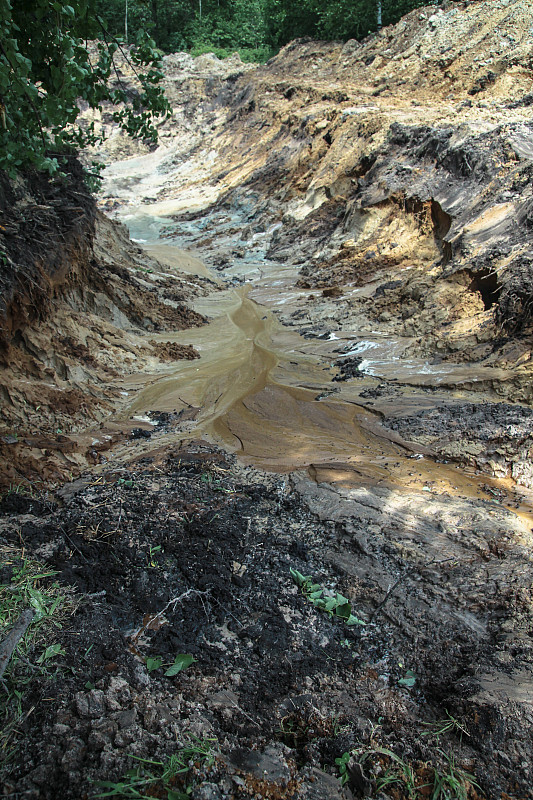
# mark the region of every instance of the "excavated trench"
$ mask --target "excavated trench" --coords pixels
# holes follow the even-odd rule
[[[378,795],[379,777],[401,757],[425,797],[434,778],[455,771],[469,800],[522,800],[532,794],[532,517],[533,453],[529,195],[532,171],[529,104],[518,103],[530,86],[529,49],[510,50],[507,71],[479,98],[470,91],[483,77],[486,51],[530,46],[531,9],[524,0],[497,0],[434,11],[418,9],[396,28],[358,44],[292,43],[271,63],[259,68],[178,54],[165,59],[166,85],[174,116],[160,126],[160,148],[140,156],[110,130],[102,204],[126,224],[135,242],[100,216],[87,280],[58,293],[55,318],[24,329],[5,414],[2,448],[49,462],[52,482],[82,476],[41,499],[14,492],[2,499],[2,528],[13,564],[33,557],[84,599],[52,641],[65,649],[55,683],[28,694],[25,743],[19,742],[12,790],[41,798],[95,796],[91,780],[121,781],[136,757],[162,763],[194,737],[209,737],[221,750],[212,766],[193,775],[192,798],[329,800]],[[361,623],[351,628],[340,615],[330,616],[291,580],[291,568],[317,582],[327,598],[345,598]],[[148,663],[171,664],[177,653],[195,656],[190,668],[173,676]],[[348,795],[337,781],[339,758],[352,753]],[[412,787],[398,774],[387,797],[414,797]],[[443,46],[456,49],[457,61],[443,74]],[[51,406],[72,391],[71,406],[62,416]]]
[[[191,303],[195,311],[208,318],[208,324],[191,330],[155,335],[156,340],[194,345],[201,359],[184,363],[135,392],[113,421],[122,430],[133,424],[145,427],[147,438],[137,444],[135,457],[168,444],[203,438],[235,454],[246,463],[275,473],[305,469],[317,482],[326,481],[344,486],[385,485],[404,492],[421,491],[479,499],[496,498],[533,524],[530,492],[508,480],[498,480],[471,467],[461,468],[432,457],[431,450],[382,424],[384,419],[432,409],[445,402],[454,414],[454,405],[479,396],[479,388],[512,378],[507,370],[466,363],[436,363],[408,355],[413,339],[391,336],[389,331],[353,319],[343,328],[330,319],[329,333],[300,333],[290,317],[300,322],[311,302],[308,290],[297,288],[298,268],[267,259],[266,244],[280,226],[252,236],[244,249],[241,237],[245,224],[236,213],[222,217],[217,213],[189,221],[150,214],[150,206],[126,207],[117,214],[128,225],[131,237],[167,266],[182,268],[183,248],[196,247],[210,231],[209,244],[215,251],[217,238],[232,242],[233,252],[240,256],[216,269],[205,267],[201,245],[194,253],[187,269],[212,280],[217,290]],[[379,404],[362,398],[374,394],[376,385],[403,386],[403,390]],[[344,299],[374,292],[375,284],[344,288]],[[355,363],[354,380],[342,380],[342,363]],[[128,459],[128,443],[117,447],[114,456]],[[156,425],[163,415],[176,421],[165,428]],[[322,318],[328,322],[328,308]]]

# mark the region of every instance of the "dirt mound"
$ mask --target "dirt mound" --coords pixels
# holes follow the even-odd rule
[[[402,87],[409,86],[409,98],[427,100],[428,93],[440,100],[448,100],[463,94],[469,97],[494,97],[504,101],[527,97],[531,54],[531,5],[525,0],[498,0],[487,2],[451,2],[413,10],[395,25],[384,29],[361,42],[354,40],[335,46],[325,44],[318,46],[313,41],[290,43],[272,62],[273,68],[285,74],[306,75],[315,70],[338,82],[334,89],[359,82],[373,97],[386,94],[400,98]],[[514,94],[511,98],[508,93],[511,86]]]
[[[455,778],[470,798],[526,797],[530,784],[526,716],[531,683],[517,684],[532,659],[524,636],[531,619],[523,597],[531,577],[526,546],[519,544],[524,532],[510,514],[494,504],[462,503],[459,528],[446,500],[435,495],[417,500],[378,489],[348,492],[314,485],[301,475],[289,481],[239,467],[210,448],[196,444],[185,450],[168,451],[130,467],[84,478],[60,490],[59,507],[47,500],[3,501],[2,534],[10,548],[5,581],[18,580],[21,540],[25,558],[36,560],[64,588],[84,593],[53,638],[57,655],[48,662],[48,677],[31,683],[23,707],[31,708],[8,784],[29,796],[79,798],[97,792],[92,780],[118,782],[144,758],[144,776],[159,794],[165,784],[157,764],[195,744],[213,754],[209,760],[194,749],[167,788],[190,788],[193,798],[287,797],[331,800],[342,797],[337,759],[353,751],[348,783],[356,796],[379,785],[380,776],[396,764],[398,797],[407,797],[410,769],[416,785]],[[196,659],[187,669],[164,675],[179,654]],[[10,681],[26,679],[27,663],[19,660],[10,673]],[[323,596],[338,610],[328,614],[314,601]],[[424,512],[414,521],[415,504],[424,504]],[[37,584],[44,593],[52,578]],[[348,609],[357,621],[347,625]],[[299,587],[301,576],[313,578]]]

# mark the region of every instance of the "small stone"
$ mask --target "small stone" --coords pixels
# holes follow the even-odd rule
[[[86,748],[85,743],[80,739],[74,737],[66,741],[66,751],[61,760],[61,766],[65,772],[69,773],[82,763],[86,752]]]
[[[137,716],[137,712],[135,708],[130,708],[132,709],[125,710],[119,713],[117,717],[117,722],[120,729],[127,729],[132,727],[136,720]]]
[[[256,778],[260,780],[264,780],[274,784],[278,784],[286,785],[291,778],[291,772],[284,755],[285,749],[283,745],[270,745],[261,753],[257,751],[241,749],[235,750],[231,756],[231,764],[241,771],[250,773]]]
[[[108,688],[105,694],[105,700],[106,706],[109,711],[116,711],[121,710],[124,706],[128,704],[131,698],[131,693],[129,685],[122,677],[111,677]]]
[[[192,800],[221,800],[223,796],[218,786],[213,783],[205,783],[195,788],[192,793]]]
[[[75,697],[75,702],[78,713],[81,717],[97,718],[103,715],[105,708],[104,700],[105,700],[104,692],[100,690],[94,689],[86,693],[82,692],[78,692]]]
[[[343,800],[346,796],[340,786],[338,779],[334,776],[328,774],[316,768],[313,767],[310,778],[311,783],[306,785],[304,793],[301,795],[308,800]]]
[[[114,741],[115,746],[120,747],[127,747],[133,742],[139,739],[140,740],[142,735],[141,728],[137,725],[133,725],[127,729],[121,730],[116,734]]]
[[[72,731],[71,727],[60,723],[57,723],[53,726],[52,733],[57,736],[64,736]]]
[[[134,686],[141,690],[146,687],[150,685],[150,678],[146,670],[145,666],[139,663],[136,663],[133,670],[133,678]]]
[[[50,782],[51,774],[52,770],[51,770],[49,765],[44,764],[39,766],[30,773],[28,777],[38,786],[43,786]]]
[[[93,750],[101,750],[112,742],[113,737],[117,730],[117,724],[112,720],[104,718],[104,719],[96,721],[92,723],[92,730],[89,736],[88,743],[88,747]]]

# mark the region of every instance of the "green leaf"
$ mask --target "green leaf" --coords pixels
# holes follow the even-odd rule
[[[306,582],[310,580],[310,576],[305,576],[297,570],[290,568],[290,573],[293,580],[299,587],[303,586]]]
[[[146,660],[146,666],[149,673],[158,669],[162,666],[163,661],[161,657],[148,657]]]
[[[175,659],[173,665],[168,668],[165,672],[165,676],[171,677],[177,674],[183,670],[187,668],[193,663],[197,661],[192,655],[188,654],[178,654]]]
[[[399,685],[404,686],[408,688],[412,688],[416,682],[416,677],[414,671],[408,670],[403,678],[399,679],[398,682]]]
[[[37,660],[37,663],[43,664],[59,654],[64,654],[60,644],[55,644],[47,647],[46,649]]]
[[[30,587],[28,587],[29,602],[37,612],[35,616],[35,622],[47,615],[47,609],[41,592]]]
[[[363,626],[367,624],[362,620],[356,616],[352,614],[350,614],[350,616],[345,620],[345,624],[349,626],[359,625]]]
[[[351,605],[348,601],[342,605],[336,605],[335,612],[336,616],[340,617],[346,620],[351,616]]]

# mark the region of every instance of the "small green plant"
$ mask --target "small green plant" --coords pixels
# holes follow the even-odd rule
[[[312,576],[305,576],[297,570],[290,568],[290,573],[293,580],[297,586],[301,589],[302,593],[315,607],[326,612],[331,617],[336,617],[342,619],[347,626],[363,625],[367,624],[358,617],[352,613],[352,607],[348,599],[338,592],[333,596],[327,596],[323,587],[318,584],[312,583]]]
[[[434,723],[424,723],[428,729],[422,732],[421,736],[434,736],[437,741],[437,746],[440,742],[440,737],[449,734],[456,734],[462,742],[463,735],[470,737],[470,735],[464,725],[446,711],[446,716],[445,718]]]
[[[341,783],[343,785],[349,780],[348,763],[353,758],[361,767],[365,767],[367,774],[372,777],[375,783],[376,792],[380,792],[392,786],[401,786],[404,793],[410,800],[415,800],[422,797],[417,790],[424,787],[416,785],[416,776],[411,765],[391,750],[387,748],[376,746],[356,747],[353,751],[344,753],[341,757],[335,760],[339,770]]]
[[[339,777],[342,787],[348,782],[349,778],[348,764],[352,756],[351,752],[347,751],[341,756],[335,759],[335,764],[337,765],[339,773]]]
[[[335,759],[341,785],[345,785],[350,780],[349,765],[351,761],[357,763],[373,783],[376,793],[384,792],[385,796],[398,797],[398,791],[409,800],[468,800],[474,789],[480,789],[473,776],[456,765],[454,756],[448,754],[439,748],[435,752],[435,760],[440,765],[436,766],[426,763],[415,772],[412,765],[388,748],[379,746],[372,739],[369,745],[361,745]]]
[[[473,775],[456,766],[454,757],[440,750],[440,752],[444,759],[446,766],[443,770],[435,769],[434,774],[433,793],[430,800],[468,800],[469,790],[472,788],[480,789]]]
[[[21,628],[20,636],[8,658],[3,677],[3,690],[0,695],[0,765],[8,762],[12,752],[12,740],[22,714],[25,691],[34,680],[50,679],[56,671],[56,660],[65,653],[59,643],[49,643],[51,635],[60,628],[65,617],[73,611],[74,604],[58,584],[50,581],[56,573],[45,569],[37,562],[24,556],[22,552],[14,548],[2,548],[0,556],[5,565],[11,568],[11,580],[0,586],[0,641],[15,628],[25,614],[31,611],[25,628]]]
[[[64,650],[60,644],[55,644],[48,646],[45,650],[37,660],[37,663],[43,666],[50,662],[58,656],[66,654]]]
[[[413,688],[416,682],[416,677],[415,673],[411,670],[407,670],[404,676],[398,680],[398,684],[407,688]]]
[[[131,488],[135,486],[135,484],[133,480],[129,479],[119,478],[117,481],[117,486],[123,486],[127,488]]]
[[[154,557],[161,552],[162,548],[161,545],[151,546],[150,544],[149,548],[148,561],[149,566],[154,568],[158,567],[158,564]]]
[[[6,556],[6,564],[11,566],[11,583],[0,586],[0,634],[12,624],[25,608],[32,607],[35,612],[34,618],[25,638],[26,645],[32,639],[37,627],[45,622],[61,627],[57,614],[66,597],[60,592],[57,582],[51,585],[43,586],[42,581],[54,576],[57,572],[44,570],[40,564],[28,558],[20,556],[13,551],[9,552],[3,551]]]
[[[5,496],[13,495],[13,494],[31,497],[35,496],[33,488],[30,484],[18,483],[20,484],[10,484],[9,487],[5,493]],[[16,434],[13,435],[16,436]]]
[[[198,661],[191,654],[178,654],[172,663],[164,665],[163,658],[159,656],[155,657],[148,657],[146,660],[147,669],[150,673],[159,669],[165,665],[167,668],[164,673],[165,676],[172,677],[176,675]]]
[[[117,782],[105,781],[96,781],[96,787],[108,790],[96,795],[96,798],[118,797],[127,799],[132,798],[139,800],[151,800],[155,797],[163,797],[167,800],[189,800],[193,782],[190,774],[195,768],[212,766],[215,759],[214,747],[217,741],[213,738],[200,739],[193,736],[188,744],[164,762],[140,758],[132,755],[128,756],[136,762],[133,767],[127,771],[123,779]]]

